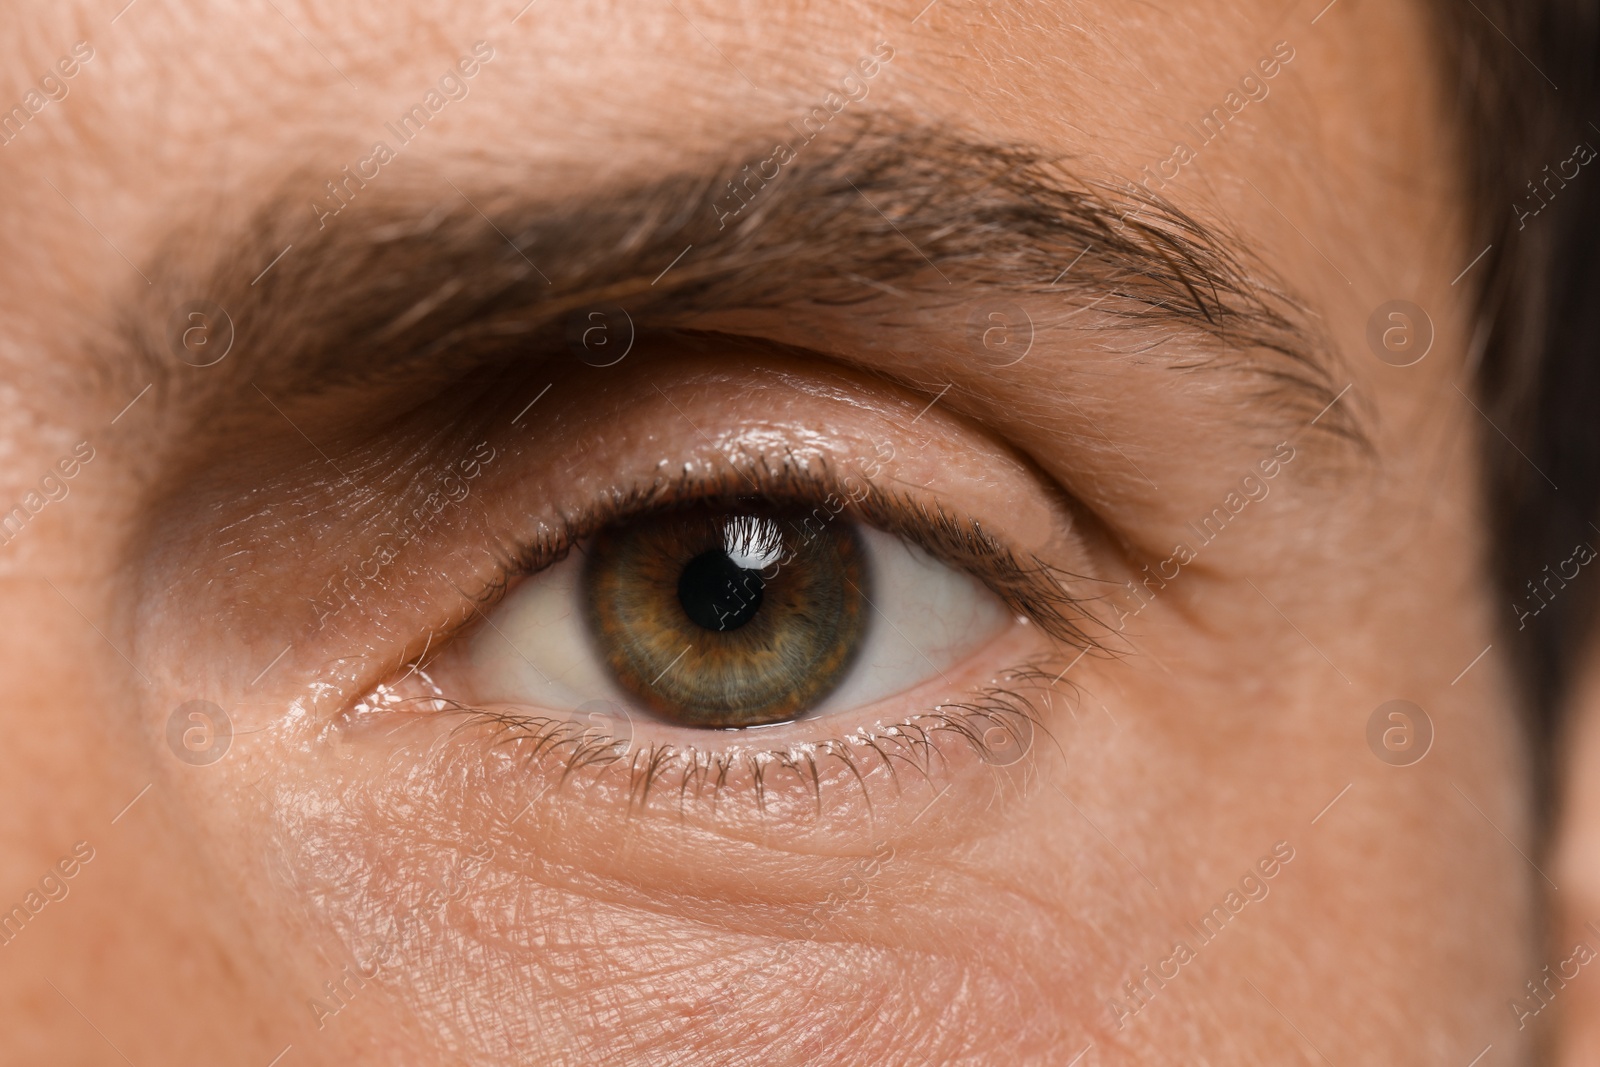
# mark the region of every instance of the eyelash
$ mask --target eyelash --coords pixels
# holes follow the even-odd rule
[[[789,456],[776,469],[765,460],[716,472],[689,472],[609,497],[561,520],[559,531],[520,544],[501,546],[499,569],[474,600],[477,611],[443,633],[431,633],[423,651],[409,661],[406,678],[419,674],[430,695],[396,699],[393,686],[379,686],[355,710],[460,715],[459,733],[479,732],[489,746],[514,746],[522,751],[525,771],[543,758],[558,756],[556,785],[565,785],[586,770],[601,773],[627,760],[629,803],[645,804],[666,773],[678,769],[678,802],[718,797],[741,769],[748,774],[756,807],[765,813],[772,771],[788,772],[811,793],[820,813],[824,793],[818,759],[837,759],[865,794],[869,770],[855,760],[862,753],[887,771],[896,790],[903,768],[928,777],[944,757],[936,738],[951,735],[983,756],[985,734],[999,726],[1011,739],[1048,734],[1031,691],[1053,693],[1061,676],[1042,662],[1023,663],[997,675],[1005,684],[986,686],[964,701],[948,702],[891,726],[772,748],[730,747],[720,751],[659,741],[618,751],[622,739],[598,735],[583,722],[559,715],[525,715],[470,706],[439,691],[427,673],[427,662],[508,593],[514,582],[557,564],[604,527],[687,504],[730,505],[757,497],[772,504],[809,506],[824,522],[852,518],[911,541],[943,562],[972,574],[1055,645],[1083,654],[1105,650],[1092,634],[1102,624],[1087,609],[1087,600],[1068,592],[1068,581],[1095,581],[1034,558],[1023,561],[976,522],[964,523],[942,508],[875,485],[864,475],[839,475],[827,461]]]
[[[1087,600],[1067,592],[1067,582],[1095,582],[1091,577],[1075,574],[1036,558],[1024,562],[976,522],[964,523],[941,507],[927,505],[908,494],[884,491],[862,476],[863,494],[831,513],[826,521],[845,515],[911,541],[941,561],[975,575],[1011,609],[1037,625],[1051,639],[1079,650],[1104,651],[1093,631],[1105,625],[1086,609]],[[813,507],[813,515],[825,508],[827,498],[839,499],[851,475],[839,476],[827,460],[790,458],[776,471],[763,461],[758,472],[738,466],[711,475],[690,473],[615,496],[564,521],[560,532],[500,555],[507,563],[481,596],[480,604],[496,602],[516,579],[533,575],[564,559],[572,549],[607,526],[690,503],[731,506],[755,498],[777,505]]]
[[[1051,692],[1058,677],[1042,665],[1026,664],[1002,673],[1012,686],[992,686],[979,691],[970,702],[951,702],[888,727],[772,749],[713,751],[661,742],[619,752],[617,738],[590,732],[577,720],[540,715],[520,715],[475,708],[442,698],[427,700],[430,712],[463,715],[458,734],[487,728],[486,744],[518,746],[525,770],[545,755],[558,757],[557,788],[587,769],[601,772],[624,763],[629,776],[625,790],[631,804],[642,808],[663,776],[677,770],[677,797],[680,809],[690,800],[717,800],[738,770],[749,772],[756,809],[765,815],[773,771],[788,772],[809,792],[819,815],[825,802],[819,759],[836,759],[860,787],[862,798],[870,808],[873,798],[866,785],[869,770],[857,762],[858,750],[865,750],[889,775],[894,789],[901,789],[900,772],[908,767],[929,782],[944,755],[936,738],[949,734],[976,754],[986,753],[984,735],[997,727],[1020,746],[1029,745],[1036,734],[1050,736],[1039,707],[1020,685],[1025,682],[1037,683],[1038,692]]]

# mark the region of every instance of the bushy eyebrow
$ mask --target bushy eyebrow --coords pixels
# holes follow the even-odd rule
[[[582,176],[497,172],[464,186],[423,168],[324,185],[325,176],[294,171],[261,201],[238,232],[217,237],[212,219],[197,219],[170,234],[145,305],[133,310],[128,324],[150,372],[168,377],[177,367],[165,328],[170,309],[200,297],[228,309],[240,355],[212,380],[257,385],[275,396],[312,394],[374,378],[447,376],[466,366],[560,344],[564,323],[587,309],[619,305],[641,324],[669,324],[709,312],[862,303],[890,295],[945,303],[974,295],[1043,294],[1068,309],[1095,306],[1100,325],[1150,331],[1179,327],[1255,374],[1275,406],[1314,411],[1332,399],[1331,355],[1302,304],[1236,241],[1139,186],[1079,178],[1068,163],[1028,146],[980,143],[927,127],[881,119],[829,144],[806,144],[779,164],[773,147],[713,160],[692,160],[665,173],[583,189]]]

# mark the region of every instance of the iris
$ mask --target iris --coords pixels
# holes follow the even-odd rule
[[[593,640],[617,682],[663,719],[685,726],[736,728],[786,721],[804,714],[830,693],[848,672],[864,636],[867,576],[861,539],[850,521],[836,518],[819,526],[814,516],[760,503],[727,509],[699,506],[634,519],[601,532],[592,543],[585,570],[583,595]]]

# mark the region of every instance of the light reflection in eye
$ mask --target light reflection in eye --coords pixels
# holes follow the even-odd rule
[[[782,558],[784,542],[782,532],[775,520],[766,516],[738,515],[726,520],[723,529],[723,552],[738,566],[744,569],[763,571]]]

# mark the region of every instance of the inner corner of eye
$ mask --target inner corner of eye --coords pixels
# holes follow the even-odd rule
[[[911,541],[826,510],[745,500],[729,505],[708,502],[626,518],[594,534],[584,553],[572,555],[524,581],[495,609],[471,640],[462,681],[480,703],[527,705],[574,714],[597,700],[670,727],[724,730],[765,726],[861,708],[920,686],[960,662],[1014,620],[1008,608],[973,575],[940,562]]]

